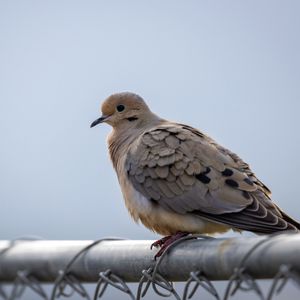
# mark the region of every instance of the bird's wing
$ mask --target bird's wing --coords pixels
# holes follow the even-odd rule
[[[258,180],[247,164],[242,161],[237,155],[220,146],[210,138],[194,128],[185,125],[173,123],[167,123],[147,131],[135,141],[127,155],[125,166],[129,179],[136,190],[165,208],[180,214],[191,213],[208,219],[227,224],[240,229],[266,233],[281,230],[286,230],[291,225],[283,219],[280,209],[270,200],[270,192],[264,184]]]

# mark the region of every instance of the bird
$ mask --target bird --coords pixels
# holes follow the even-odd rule
[[[114,93],[106,99],[101,106],[102,116],[94,121],[90,127],[103,123],[109,124],[112,128],[107,140],[110,157],[114,168],[116,172],[126,206],[131,216],[135,222],[141,222],[144,226],[163,237],[151,245],[160,249],[155,258],[160,257],[167,247],[179,238],[189,234],[201,234],[212,235],[225,232],[231,229],[235,231],[248,231],[258,234],[269,234],[288,231],[299,232],[300,228],[300,223],[288,215],[271,200],[271,192],[265,184],[258,179],[248,164],[237,155],[221,145],[201,131],[188,125],[178,123],[166,120],[152,112],[142,97],[134,93],[128,92]]]

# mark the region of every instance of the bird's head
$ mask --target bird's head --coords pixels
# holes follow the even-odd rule
[[[151,118],[156,117],[150,110],[145,102],[141,97],[136,94],[128,92],[124,92],[122,93],[117,93],[110,96],[104,101],[101,107],[102,116],[93,122],[90,127],[93,127],[99,124],[104,122],[109,124],[114,128],[118,128],[127,129],[141,125],[146,122],[151,120]]]

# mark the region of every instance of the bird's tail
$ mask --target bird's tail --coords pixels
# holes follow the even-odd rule
[[[298,222],[294,219],[281,210],[280,211],[284,220],[290,224],[294,227],[295,227],[295,231],[300,231],[300,223]]]

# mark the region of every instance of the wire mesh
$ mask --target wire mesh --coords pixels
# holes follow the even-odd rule
[[[265,291],[260,287],[259,281],[250,274],[246,266],[246,262],[255,252],[259,248],[275,239],[277,235],[267,237],[255,243],[245,255],[227,282],[227,286],[223,295],[218,292],[214,284],[202,270],[190,270],[190,277],[185,281],[182,295],[177,291],[172,282],[171,282],[159,272],[159,267],[177,245],[183,243],[187,240],[192,239],[212,239],[205,236],[195,235],[181,238],[181,239],[170,245],[160,258],[154,264],[147,269],[142,270],[139,283],[135,292],[123,278],[109,269],[103,271],[98,274],[99,278],[92,295],[88,293],[83,282],[72,272],[72,267],[76,261],[80,260],[89,251],[101,242],[119,240],[114,238],[106,238],[95,241],[82,249],[71,258],[64,268],[59,271],[53,284],[51,293],[49,296],[43,287],[43,283],[39,281],[35,275],[29,270],[18,270],[13,282],[0,282],[0,299],[8,300],[21,299],[26,289],[30,289],[35,295],[37,299],[53,300],[58,299],[69,298],[76,294],[83,299],[94,299],[105,298],[108,289],[116,289],[122,293],[125,299],[139,300],[145,297],[149,293],[150,289],[160,298],[172,297],[173,299],[182,300],[190,299],[193,297],[202,295],[204,291],[210,295],[212,299],[220,300],[222,299],[226,300],[231,298],[238,292],[253,293],[253,299],[270,300],[282,292],[288,281],[293,282],[300,290],[300,275],[299,270],[296,270],[293,265],[282,264],[273,278],[269,290]],[[0,257],[5,253],[14,247],[15,244],[21,242],[13,240],[9,246],[0,252]]]

